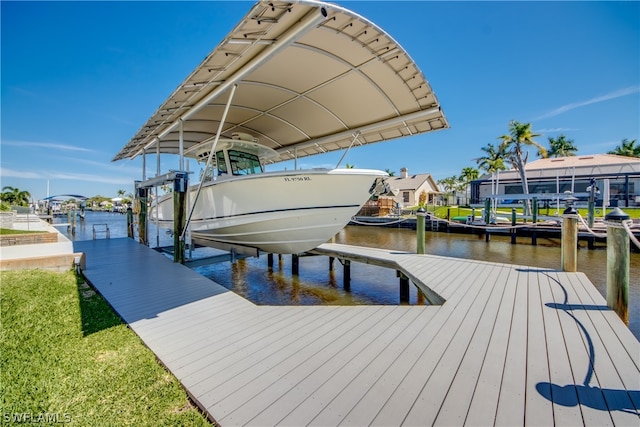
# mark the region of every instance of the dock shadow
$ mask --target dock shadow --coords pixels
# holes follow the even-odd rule
[[[545,382],[536,383],[536,389],[540,395],[552,402],[559,405],[567,407],[573,407],[580,405],[603,411],[620,411],[640,416],[640,415],[633,402],[640,402],[640,390],[621,390],[593,387],[586,385],[575,385],[571,384],[562,386],[557,384]]]
[[[545,274],[551,282],[557,284],[562,290],[564,298],[563,303],[549,302],[544,305],[552,309],[560,310],[573,319],[585,338],[589,353],[589,362],[586,374],[582,384],[572,384],[562,385],[546,382],[540,382],[536,384],[536,389],[541,396],[558,405],[570,407],[580,405],[603,411],[619,411],[636,415],[640,417],[638,402],[640,402],[640,390],[612,389],[590,386],[591,379],[593,378],[596,354],[591,335],[583,323],[572,314],[578,310],[591,311],[605,311],[610,309],[606,306],[597,305],[569,304],[568,299],[568,293],[565,287],[555,278]]]
[[[93,286],[80,274],[76,274],[76,279],[78,296],[78,300],[80,311],[80,319],[82,332],[85,337],[94,333],[116,326],[124,324],[123,320]]]

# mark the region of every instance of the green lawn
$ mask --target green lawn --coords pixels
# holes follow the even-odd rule
[[[0,228],[0,235],[4,235],[23,234],[38,234],[47,233],[47,231],[37,230],[30,230],[32,231],[26,230],[18,230],[12,229]]]
[[[471,215],[472,209],[470,208],[454,206],[450,207],[444,206],[440,206],[435,209],[435,215],[440,218],[447,218],[447,211],[449,210],[451,217]],[[621,208],[625,213],[629,215],[631,219],[635,219],[640,218],[640,208],[634,208]],[[510,218],[511,209],[507,208],[497,208],[498,212]],[[578,209],[579,214],[586,219],[588,213],[587,209]],[[547,216],[547,208],[542,208],[538,210],[540,216]],[[549,216],[555,216],[555,207],[549,209]],[[476,208],[475,211],[476,217],[481,215],[482,208]],[[601,217],[603,216],[600,208],[596,208],[596,216]],[[520,207],[515,209],[518,214],[522,214],[524,208]],[[613,208],[608,208],[606,212],[610,212]],[[433,206],[428,210],[433,213]],[[565,208],[563,204],[561,207],[561,212]]]
[[[1,272],[0,304],[1,314],[0,347],[0,394],[2,398],[2,424],[21,422],[44,425],[56,421],[81,426],[201,426],[210,425],[206,418],[190,403],[184,390],[176,379],[159,364],[155,356],[121,320],[98,294],[72,272],[60,274],[37,270],[31,271]]]

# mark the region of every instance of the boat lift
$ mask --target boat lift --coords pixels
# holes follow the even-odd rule
[[[142,181],[135,181],[136,197],[139,202],[140,209],[139,214],[139,225],[140,243],[148,246],[147,224],[148,218],[148,214],[147,210],[148,206],[149,190],[152,188],[172,183],[174,206],[174,226],[173,230],[174,242],[174,262],[184,263],[185,259],[185,242],[184,238],[186,227],[186,197],[189,184],[188,176],[190,172],[186,171],[170,171],[169,173]]]

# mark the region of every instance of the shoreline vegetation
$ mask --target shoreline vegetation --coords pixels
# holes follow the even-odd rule
[[[425,208],[428,212],[433,213],[436,217],[444,219],[448,214],[452,217],[467,216],[471,215],[473,211],[471,207],[463,206],[440,206],[436,207],[430,206],[427,209],[426,205]],[[625,207],[621,209],[633,219],[640,219],[640,208],[634,207]],[[549,208],[547,213],[547,208],[539,208],[538,212],[538,216],[554,216],[557,208],[554,206]],[[497,214],[502,215],[511,215],[511,208],[505,206],[497,208]],[[588,209],[580,208],[576,210],[583,218],[587,218],[588,213]],[[597,207],[596,212],[597,218],[603,218],[602,207]],[[523,215],[523,207],[519,204],[518,207],[514,206],[516,210],[517,215]],[[476,217],[481,217],[482,208],[475,208],[475,213]],[[566,206],[561,203],[560,212],[560,217]],[[610,212],[615,208],[607,207],[606,213]],[[415,211],[417,207],[410,209],[408,208],[404,210],[411,210]],[[521,221],[521,217],[518,217],[518,221]]]
[[[191,401],[177,379],[160,364],[154,355],[83,278],[72,271],[55,273],[38,270],[0,271],[2,287],[0,295],[2,319],[0,362],[0,393],[2,397],[2,424],[63,422],[75,425],[107,425],[168,426],[177,425],[208,426],[212,425]]]

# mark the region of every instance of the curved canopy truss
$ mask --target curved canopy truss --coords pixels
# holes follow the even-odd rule
[[[276,150],[280,161],[347,148],[358,135],[357,144],[367,144],[447,128],[448,124],[434,93],[420,70],[404,49],[388,34],[371,22],[355,13],[333,4],[305,0],[297,2],[259,1],[230,33],[178,87],[112,160],[131,159],[148,150],[179,154],[181,145],[184,151],[216,134],[233,86],[237,86],[221,134],[229,136],[233,132],[244,132],[257,137],[260,143]]]

